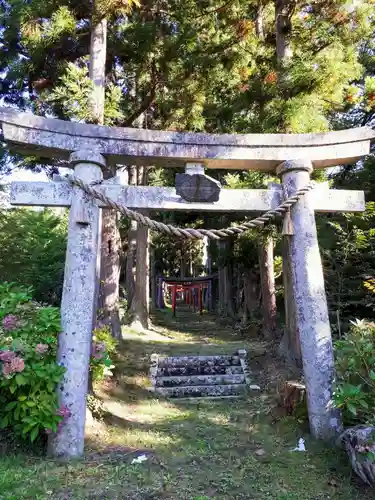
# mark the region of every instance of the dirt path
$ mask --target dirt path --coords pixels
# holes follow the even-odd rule
[[[185,310],[179,312],[175,320],[168,311],[160,314],[154,319],[155,328],[153,332],[126,332],[119,348],[115,380],[103,385],[99,392],[109,412],[104,423],[105,429],[101,432],[91,435],[87,443],[87,459],[83,462],[66,466],[44,460],[35,460],[25,456],[4,458],[0,463],[0,496],[1,500],[36,499],[69,499],[143,500],[156,499],[207,500],[211,499],[236,500],[320,500],[327,499],[354,500],[374,498],[370,491],[361,488],[352,480],[346,457],[335,450],[329,449],[310,439],[306,427],[290,419],[275,420],[272,416],[274,401],[274,383],[283,368],[272,355],[272,348],[263,343],[237,335],[231,328],[221,325],[212,317],[194,315]],[[262,390],[237,400],[226,400],[187,402],[158,398],[148,390],[149,356],[155,352],[161,354],[201,354],[232,353],[241,347],[248,350],[254,378]],[[300,436],[306,440],[306,452],[292,452]],[[145,455],[145,461],[132,464],[133,459]]]

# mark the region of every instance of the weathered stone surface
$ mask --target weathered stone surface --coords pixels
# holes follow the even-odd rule
[[[216,366],[225,366],[240,365],[240,360],[239,356],[218,355],[216,356],[187,356],[173,357],[159,358],[158,364],[159,368],[166,367],[187,367]]]
[[[239,190],[225,189],[221,190],[219,201],[209,205],[205,203],[187,202],[177,195],[174,188],[151,187],[139,186],[118,186],[104,183],[94,188],[113,200],[132,209],[191,211],[202,211],[225,212],[231,211],[246,212],[265,212],[277,207],[282,201],[282,192],[279,185],[273,184],[272,189],[264,190]],[[73,188],[68,182],[12,182],[11,189],[10,202],[15,205],[64,206],[70,206],[72,198]],[[330,211],[352,212],[363,211],[365,206],[364,193],[360,191],[330,190],[317,186],[314,190],[306,195],[313,204],[314,210],[323,212]],[[98,200],[98,206],[104,206]]]
[[[249,385],[251,382],[249,364],[248,366],[247,352],[245,349],[241,349],[237,351],[240,359],[240,363],[243,373],[245,377],[245,383]]]
[[[245,376],[242,374],[238,374],[236,375],[203,375],[181,376],[158,377],[156,380],[156,386],[160,387],[193,386],[200,385],[218,385],[245,384]]]
[[[28,113],[19,113],[9,108],[0,108],[0,121],[2,125],[3,139],[14,151],[47,157],[67,159],[71,152],[81,149],[97,150],[111,162],[123,164],[158,165],[165,167],[183,165],[187,162],[202,162],[207,168],[246,169],[272,171],[282,162],[290,159],[309,158],[317,168],[353,162],[369,153],[370,142],[374,137],[374,132],[366,127],[335,132],[302,134],[212,134],[169,132],[98,126],[39,117]]]
[[[69,458],[81,456],[84,448],[84,438],[87,394],[93,320],[96,309],[96,287],[98,279],[98,251],[100,228],[100,209],[78,188],[74,188],[74,196],[69,219],[68,238],[61,311],[62,332],[59,336],[57,361],[67,369],[58,391],[59,403],[67,408],[70,414],[61,429],[52,439],[50,445],[50,451],[54,456]],[[96,181],[103,177],[99,163],[103,166],[105,159],[88,151],[78,153],[72,156],[72,161],[76,163],[75,174],[87,182]],[[87,219],[86,224],[81,224],[82,208]]]
[[[207,365],[203,363],[201,365],[191,366],[184,366],[176,367],[170,366],[162,367],[158,367],[157,376],[182,376],[205,375],[232,375],[239,374],[243,373],[243,368],[239,365],[235,366],[215,365]]]
[[[291,210],[291,215],[294,231],[294,236],[288,236],[289,253],[293,298],[296,305],[296,324],[300,340],[303,363],[303,370],[307,393],[309,420],[312,434],[317,438],[327,439],[332,437],[341,430],[340,414],[332,408],[332,386],[334,378],[334,365],[332,341],[324,283],[323,271],[319,248],[313,207],[310,199],[306,197],[301,199]],[[287,162],[281,165],[278,170],[289,196],[309,182],[312,165],[309,161],[300,160]]]
[[[204,174],[184,174],[176,174],[176,194],[180,196],[185,200],[189,202],[201,202],[206,203],[219,201],[221,187],[220,182]]]
[[[242,394],[250,381],[249,372],[246,361],[247,357],[247,350],[240,350],[237,356],[220,355],[216,356],[188,356],[161,358],[155,354],[151,356],[150,378],[153,386],[153,391],[167,397],[176,398],[206,398],[237,397]]]
[[[363,191],[349,190],[343,190],[329,189],[329,182],[317,183],[312,191],[308,192],[305,196],[315,211],[322,212],[361,212],[365,210],[365,197]],[[280,184],[270,183],[269,187],[279,192],[280,196],[280,204],[282,200],[282,187]]]
[[[156,387],[155,392],[167,397],[171,398],[194,397],[217,396],[241,395],[246,392],[247,386],[246,384],[236,384],[232,385],[215,385],[193,386],[171,387]]]

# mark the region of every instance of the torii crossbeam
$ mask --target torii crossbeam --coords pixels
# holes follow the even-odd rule
[[[102,170],[110,163],[173,166],[197,163],[208,168],[243,169],[276,172],[282,180],[283,188],[289,196],[309,184],[312,169],[353,162],[367,155],[375,133],[369,128],[314,134],[289,135],[285,134],[212,135],[113,128],[47,119],[1,107],[0,116],[3,138],[11,150],[36,156],[68,160],[76,175],[88,184],[102,180]],[[92,324],[95,311],[95,293],[98,276],[100,225],[100,205],[68,182],[32,183],[12,182],[11,201],[12,205],[70,206],[67,253],[61,311],[62,319],[62,332],[59,339],[59,360],[67,369],[59,392],[60,401],[72,411],[67,423],[54,438],[53,452],[59,456],[73,457],[83,454],[85,416]],[[332,407],[332,385],[334,374],[332,342],[322,267],[315,222],[315,211],[364,211],[364,192],[330,190],[324,184],[302,198],[290,210],[295,234],[287,237],[287,281],[294,306],[286,311],[293,318],[300,342],[307,393],[310,426],[313,436],[327,440],[341,430],[340,415]],[[95,187],[114,200],[134,209],[257,212],[267,211],[279,205],[283,196],[280,186],[273,185],[267,190],[222,190],[217,203],[189,203],[181,199],[173,188],[131,187],[103,183]]]

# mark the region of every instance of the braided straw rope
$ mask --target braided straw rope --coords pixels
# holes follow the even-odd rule
[[[299,189],[294,195],[289,197],[285,200],[277,207],[250,221],[245,221],[241,224],[237,226],[220,229],[208,229],[180,228],[151,219],[112,200],[85,182],[72,175],[69,179],[72,185],[81,188],[89,197],[99,200],[112,209],[116,210],[130,219],[147,226],[151,229],[163,232],[170,235],[191,239],[202,239],[206,237],[217,240],[230,236],[241,234],[252,228],[262,228],[269,222],[279,216],[283,215],[307,193],[314,188],[315,182],[312,181],[303,188]]]

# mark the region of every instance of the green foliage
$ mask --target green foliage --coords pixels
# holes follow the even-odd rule
[[[344,420],[346,424],[368,423],[373,424],[375,411],[375,323],[363,321],[354,321],[349,331],[344,338],[335,342],[336,368],[337,377],[334,395],[334,402],[336,406],[342,410]]]
[[[112,369],[114,368],[111,357],[116,353],[117,341],[112,337],[110,329],[108,326],[104,325],[96,328],[93,332],[93,339],[90,369],[93,382],[102,380],[106,377],[112,376]]]
[[[61,328],[59,309],[51,307],[44,307],[31,300],[31,289],[6,282],[0,284],[0,428],[10,427],[18,436],[29,437],[33,441],[40,435],[46,432],[56,432],[69,414],[68,408],[58,407],[56,387],[62,378],[65,368],[56,364],[57,339]],[[108,327],[102,326],[94,330],[90,369],[93,381],[98,381],[112,374],[111,370],[114,366],[111,360],[116,351],[117,342],[113,338]],[[98,403],[92,400],[91,403],[97,407]]]
[[[88,78],[88,70],[87,65],[80,65],[72,63],[68,63],[65,71],[60,78],[58,83],[50,93],[46,93],[45,100],[48,103],[54,104],[59,107],[63,113],[67,118],[89,122],[93,121],[92,108],[90,104],[90,100],[94,89],[92,81]]]
[[[0,210],[0,275],[3,280],[20,283],[32,286],[34,298],[38,301],[53,304],[58,304],[61,296],[63,279],[66,245],[66,238],[67,224],[66,217],[59,217],[47,210],[39,212],[26,209]]]
[[[334,314],[338,311],[341,329],[346,330],[349,325],[349,320],[359,317],[375,319],[375,312],[373,305],[374,301],[372,296],[363,284],[368,277],[374,275],[375,265],[375,205],[372,201],[366,204],[366,211],[362,214],[342,214],[334,218],[326,216],[319,218],[319,235],[325,272],[327,297],[332,316],[332,321],[335,325],[338,321]]]
[[[64,373],[64,368],[56,364],[57,336],[60,330],[60,316],[57,308],[43,307],[31,300],[29,288],[20,287],[9,283],[2,283],[0,289],[0,428],[10,427],[14,433],[22,437],[28,437],[33,441],[46,431],[56,431],[59,425],[63,420],[63,412],[58,407],[56,388]]]
[[[202,250],[203,246],[201,240],[196,240],[176,239],[160,233],[154,233],[152,239],[155,250],[155,264],[157,274],[162,274],[173,277],[180,276],[181,268],[185,277],[191,276],[190,263],[194,263],[197,267],[203,265],[202,260]],[[187,224],[179,224],[182,227]],[[193,222],[192,226],[197,226]]]

